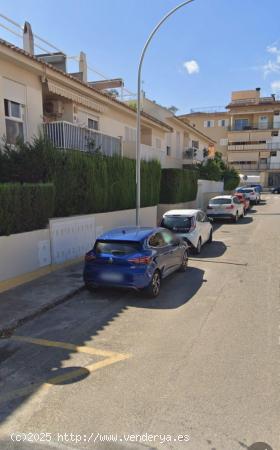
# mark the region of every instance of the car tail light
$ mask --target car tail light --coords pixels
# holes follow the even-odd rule
[[[129,259],[127,260],[130,262],[134,264],[142,264],[149,265],[151,263],[152,259],[153,258],[149,256],[146,256],[142,257],[137,257]]]
[[[233,209],[234,207],[234,206],[232,203],[231,205],[226,207],[225,209]]]
[[[96,256],[94,254],[90,253],[88,254],[86,254],[85,257],[85,261],[91,261],[96,259]]]

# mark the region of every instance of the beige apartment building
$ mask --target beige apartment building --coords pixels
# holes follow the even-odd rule
[[[191,125],[188,120],[183,120],[175,115],[172,111],[147,98],[143,94],[142,103],[142,111],[159,120],[169,125],[173,130],[166,133],[161,149],[165,155],[165,160],[162,167],[167,167],[180,168],[195,164],[201,163],[208,157],[214,156],[214,151],[215,141]],[[129,103],[135,106],[135,101],[130,101]],[[159,141],[157,147],[159,148],[160,144]]]
[[[136,136],[136,112],[126,104],[95,88],[94,83],[87,82],[86,64],[80,65],[81,71],[76,74],[68,74],[66,68],[66,56],[62,54],[57,54],[34,56],[32,49],[24,50],[11,44],[4,40],[0,40],[0,138],[5,137],[8,143],[14,144],[18,138],[29,141],[43,131],[57,147],[65,149],[77,149],[84,151],[90,148],[100,147],[101,151],[108,155],[117,154],[135,158]],[[172,132],[172,127],[168,124],[143,112],[141,122],[142,126],[141,141],[141,157],[146,160],[157,159],[166,165],[164,159],[166,152],[163,151],[166,133]]]
[[[189,114],[179,115],[180,119],[187,123],[189,123],[194,127],[201,132],[205,134],[215,141],[215,151],[222,153],[223,159],[227,159],[227,134],[229,123],[228,111],[198,111],[196,112],[192,112]]]
[[[187,118],[195,124],[197,128],[207,130],[207,134],[217,141],[216,150],[221,151],[225,160],[242,174],[247,175],[259,175],[262,183],[266,186],[280,185],[280,103],[274,95],[267,97],[261,97],[261,93],[259,88],[256,89],[232,92],[230,103],[226,106],[227,112],[198,112],[185,115],[182,118]]]

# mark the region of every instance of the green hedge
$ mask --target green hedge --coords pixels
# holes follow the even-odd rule
[[[224,190],[227,191],[231,191],[235,189],[239,184],[240,182],[240,178],[238,173],[235,168],[231,167],[227,167],[225,171],[224,172]]]
[[[186,202],[191,201],[196,199],[197,191],[197,186],[198,172],[194,170],[188,169],[163,169],[162,172],[161,180],[160,203],[170,204]]]
[[[47,225],[49,218],[53,216],[54,210],[54,206],[55,190],[53,184],[22,184],[11,183],[7,184],[0,184],[0,235],[6,235],[28,231],[43,228]]]
[[[31,144],[21,144],[15,149],[4,148],[0,156],[0,182],[52,182],[55,187],[55,209],[54,213],[56,217],[103,212],[135,208],[136,189],[135,184],[135,160],[116,156],[112,157],[107,157],[98,152],[93,153],[73,150],[62,151],[55,148],[48,142],[41,138],[36,140]],[[159,204],[161,166],[157,161],[141,161],[141,206],[150,206]]]

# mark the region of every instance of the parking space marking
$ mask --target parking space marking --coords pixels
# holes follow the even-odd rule
[[[35,338],[23,336],[12,336],[10,340],[29,343],[41,346],[51,347],[70,350],[73,352],[84,353],[94,356],[102,356],[106,359],[82,367],[65,374],[52,377],[40,383],[10,391],[5,394],[0,396],[0,403],[6,402],[24,396],[29,395],[40,389],[40,391],[48,389],[53,385],[58,385],[64,382],[69,381],[85,374],[85,370],[90,373],[110,365],[127,359],[132,356],[129,354],[120,353],[97,349],[89,346],[79,346],[68,343]]]

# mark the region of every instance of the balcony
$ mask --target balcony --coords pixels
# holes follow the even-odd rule
[[[229,165],[234,167],[235,168],[239,171],[247,171],[254,170],[252,171],[272,170],[279,170],[280,168],[280,162],[272,162],[268,161],[267,163],[263,162],[256,161],[251,163],[245,162],[243,163],[229,162]]]
[[[73,149],[83,151],[88,151],[91,149],[100,149],[100,152],[107,156],[122,155],[122,144],[121,139],[107,135],[95,130],[83,127],[64,121],[56,121],[56,122],[43,123],[43,131],[46,137],[59,149]]]
[[[144,160],[148,161],[153,160],[157,160],[163,165],[166,155],[165,151],[153,147],[145,144],[141,144],[141,159]]]
[[[267,143],[267,142],[262,143],[256,142],[247,142],[245,143],[229,143],[228,146],[228,151],[275,151],[280,150],[280,142]]]
[[[277,122],[269,121],[266,123],[252,122],[247,124],[243,126],[237,125],[232,125],[228,126],[228,131],[235,131],[240,132],[244,131],[263,130],[279,130],[280,128],[280,122]]]

